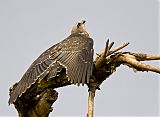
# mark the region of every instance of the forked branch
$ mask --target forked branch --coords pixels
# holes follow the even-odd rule
[[[160,55],[153,55],[141,54],[126,52],[117,52],[120,50],[129,45],[129,43],[128,42],[111,50],[112,46],[113,46],[114,42],[111,42],[109,45],[109,40],[107,40],[105,49],[101,52],[100,52],[95,60],[95,68],[94,73],[90,81],[90,84],[88,85],[89,89],[88,106],[88,112],[87,117],[93,117],[94,109],[94,100],[96,89],[99,89],[99,87],[103,82],[106,78],[108,78],[111,74],[115,72],[117,67],[119,67],[121,64],[126,65],[135,70],[140,71],[150,71],[158,73],[160,73],[160,67],[153,66],[143,63],[139,62],[141,61],[154,60],[160,60]]]

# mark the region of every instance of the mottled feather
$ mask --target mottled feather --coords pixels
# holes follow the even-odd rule
[[[14,103],[19,96],[20,98],[22,94],[26,92],[27,89],[31,87],[31,85],[35,83],[38,79],[42,79],[47,76],[49,78],[54,78],[59,71],[60,74],[62,67],[66,68],[66,71],[68,79],[75,84],[81,85],[80,84],[80,83],[85,84],[85,83],[89,83],[89,79],[92,73],[93,59],[93,41],[92,39],[79,34],[71,34],[70,36],[61,42],[53,46],[40,55],[37,60],[34,61],[18,83],[18,84],[11,93],[9,101],[9,104]]]

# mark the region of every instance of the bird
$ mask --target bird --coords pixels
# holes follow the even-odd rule
[[[39,80],[43,79],[47,77],[49,79],[61,74],[63,67],[65,70],[69,82],[71,83],[79,86],[81,84],[83,85],[89,83],[90,76],[92,75],[93,65],[93,55],[94,51],[93,46],[93,39],[91,38],[90,37],[88,32],[86,31],[85,20],[82,20],[80,21],[74,25],[69,36],[60,42],[54,45],[45,51],[32,63],[28,69],[24,74],[19,82],[15,85],[13,90],[10,93],[10,97],[8,102],[10,106],[10,104],[14,104],[18,97],[20,97],[38,80]]]

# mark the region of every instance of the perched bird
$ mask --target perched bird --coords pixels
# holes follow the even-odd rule
[[[61,73],[62,68],[65,68],[66,74],[70,82],[79,85],[82,83],[83,86],[85,83],[89,83],[89,79],[92,74],[93,64],[93,40],[90,38],[88,33],[85,28],[85,21],[83,20],[74,25],[71,31],[71,35],[62,41],[54,45],[50,48],[41,54],[31,65],[22,78],[16,85],[14,88],[14,90],[10,92],[10,98],[8,103],[10,104],[14,103],[17,99],[17,98],[22,96],[22,94],[26,92],[36,81],[47,77],[48,78],[53,78],[58,74],[56,73]]]

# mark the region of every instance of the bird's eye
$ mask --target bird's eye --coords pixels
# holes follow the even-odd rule
[[[78,23],[77,26],[77,28],[79,28],[81,24],[82,23]]]
[[[86,21],[84,20],[82,21],[83,25]]]

